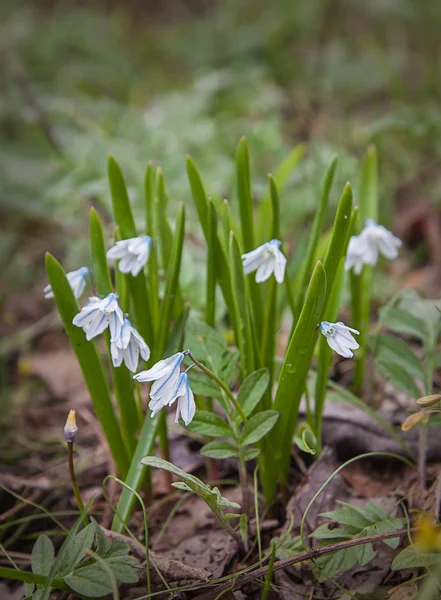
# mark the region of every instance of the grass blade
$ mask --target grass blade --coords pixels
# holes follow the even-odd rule
[[[228,233],[228,241],[225,247],[219,239],[218,244],[218,251],[216,254],[216,276],[222,291],[228,314],[231,320],[233,330],[236,332],[235,312],[231,287],[231,279],[230,268],[228,260],[229,248],[229,228]],[[187,171],[193,199],[198,215],[207,245],[209,244],[208,213],[208,205],[207,196],[200,176],[196,166],[190,157],[187,155]],[[225,231],[225,211],[223,222]]]
[[[236,153],[236,176],[237,194],[239,207],[241,230],[244,252],[248,252],[256,247],[254,233],[254,222],[253,205],[251,189],[250,170],[250,163],[247,140],[243,136],[238,145]],[[247,286],[249,290],[248,296],[252,307],[254,328],[255,328],[256,342],[259,342],[262,332],[262,327],[264,320],[262,301],[262,290],[260,285],[255,282],[254,278],[247,278]]]
[[[216,293],[216,254],[218,250],[217,225],[217,215],[214,203],[210,200],[208,205],[209,209],[209,230],[207,256],[206,294],[205,319],[207,324],[213,327],[215,323]]]
[[[325,402],[329,371],[332,358],[332,351],[327,342],[326,337],[322,336],[320,338],[316,385],[315,388],[315,402],[314,431],[318,445],[318,452],[320,452],[324,404]],[[331,322],[336,322],[337,320],[340,301],[345,279],[345,274],[344,265],[346,252],[350,237],[352,235],[358,215],[358,207],[354,207],[352,211],[350,223],[346,237],[346,241],[343,254],[337,272],[323,315],[324,319]]]
[[[254,369],[254,360],[253,339],[250,316],[248,310],[246,289],[244,273],[240,249],[236,238],[234,232],[230,232],[230,254],[231,276],[231,287],[233,296],[235,320],[237,329],[236,334],[236,339],[237,345],[240,351],[240,359],[242,378],[245,379]]]
[[[158,260],[157,251],[157,230],[155,220],[155,200],[156,196],[155,185],[155,175],[153,163],[149,162],[146,169],[144,180],[144,192],[146,227],[145,225],[146,234],[152,239],[152,243],[148,268],[148,284],[150,300],[150,305],[153,333],[153,339],[156,340],[158,325],[159,327],[159,312],[160,308],[159,301]]]
[[[301,271],[299,276],[300,282],[296,291],[297,298],[295,308],[295,315],[300,314],[301,307],[303,303],[306,290],[308,285],[310,273],[312,272],[313,265],[320,236],[326,214],[330,193],[332,186],[338,161],[338,157],[334,156],[327,170],[322,186],[322,190],[318,207],[316,211],[305,257],[302,263]]]
[[[127,473],[129,463],[125,447],[113,409],[105,373],[94,343],[87,341],[83,330],[73,325],[72,320],[79,311],[79,307],[69,283],[61,266],[52,255],[46,254],[46,269],[49,281],[52,287],[58,311],[61,317],[65,329],[78,360],[93,403],[94,409],[102,427],[120,475],[124,478]]]
[[[306,149],[306,144],[302,143],[296,145],[275,170],[274,175],[271,175],[277,188],[282,191],[288,181],[290,176],[304,156]],[[266,193],[261,200],[258,216],[258,239],[263,240],[268,239],[269,231],[268,225],[271,221],[271,197],[269,193]],[[310,270],[312,272],[312,264]]]
[[[274,428],[268,436],[269,447],[265,447],[262,476],[265,494],[268,500],[275,496],[277,475],[283,478],[288,470],[292,439],[296,424],[301,397],[303,393],[306,379],[312,358],[317,336],[317,325],[320,321],[326,297],[326,276],[324,267],[320,261],[316,263],[307,292],[305,302],[288,347],[279,377],[277,390],[274,403],[274,409],[278,411],[280,416]]]
[[[129,199],[126,184],[121,169],[113,156],[109,156],[108,165],[108,173],[114,218],[124,240],[138,236],[137,234]],[[130,294],[133,302],[136,326],[142,336],[149,345],[153,345],[153,331],[149,299],[144,273],[142,271],[135,277],[129,274],[126,277]]]
[[[360,351],[357,356],[355,365],[354,388],[357,393],[361,392],[364,383],[366,364],[372,295],[373,273],[373,267],[365,264],[359,277],[351,271],[351,298],[352,320],[353,326],[360,331],[359,341],[360,345]],[[370,145],[362,162],[359,201],[360,219],[363,225],[367,217],[378,221],[378,165],[376,149],[374,145]]]
[[[116,368],[112,366],[112,372],[117,402],[120,415],[122,435],[130,458],[133,453],[136,445],[136,433],[139,426],[138,416],[132,378],[124,363],[120,367]],[[102,224],[98,214],[93,208],[90,212],[90,232],[91,250],[93,265],[93,270],[99,274],[96,280],[98,293],[103,296],[113,292],[109,269],[107,263]],[[108,353],[110,362],[112,362],[110,353],[109,336],[106,331]]]

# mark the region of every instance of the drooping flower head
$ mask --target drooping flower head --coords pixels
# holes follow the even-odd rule
[[[127,317],[125,317],[117,338],[113,339],[110,346],[113,365],[116,367],[120,367],[123,361],[128,369],[134,373],[138,367],[139,355],[146,361],[150,358],[150,350],[144,340],[133,326]]]
[[[65,440],[69,443],[74,443],[75,439],[78,432],[78,428],[76,424],[75,410],[70,410],[66,422],[64,429],[64,436]]]
[[[275,278],[278,283],[282,283],[284,279],[285,269],[287,260],[280,249],[282,241],[274,239],[249,252],[242,255],[244,271],[245,275],[256,271],[255,282],[260,283],[266,281],[274,273]]]
[[[87,278],[91,270],[90,268],[86,267],[81,267],[78,269],[65,274],[73,291],[75,298],[80,298],[84,290],[86,284]],[[45,298],[49,299],[54,297],[51,285],[48,285],[43,289]]]
[[[152,412],[151,417],[153,418],[161,408],[171,405],[178,398],[177,418],[181,415],[186,425],[191,421],[195,413],[195,406],[193,394],[189,386],[187,373],[181,373],[181,364],[186,353],[180,352],[168,358],[160,361],[154,365],[151,369],[141,372],[133,377],[140,382],[155,381],[150,390],[150,398],[149,407]]]
[[[356,275],[360,274],[364,264],[372,265],[376,265],[379,254],[390,260],[397,258],[399,249],[402,244],[401,240],[395,236],[383,226],[378,224],[372,219],[367,219],[364,228],[359,235],[350,238],[345,264],[345,270],[349,270],[353,268]]]
[[[90,340],[100,334],[109,326],[111,334],[111,341],[119,339],[124,317],[121,309],[118,304],[118,296],[114,293],[110,293],[103,300],[95,296],[91,297],[78,314],[73,319],[73,324],[83,329],[86,334],[86,339]]]
[[[134,276],[138,275],[148,260],[152,241],[149,236],[139,236],[141,237],[132,238],[119,241],[111,248],[107,252],[106,257],[111,260],[119,260],[118,268],[121,273],[130,273]]]
[[[187,427],[195,415],[196,407],[194,399],[194,395],[189,385],[187,370],[179,375],[179,378],[175,389],[172,395],[174,398],[169,403],[171,406],[177,399],[177,407],[175,421],[178,424],[180,416]]]
[[[354,353],[350,350],[358,349],[359,345],[350,332],[359,335],[359,331],[346,326],[343,322],[332,323],[324,321],[318,324],[322,334],[326,337],[328,345],[335,351],[342,356],[346,358],[352,358]]]

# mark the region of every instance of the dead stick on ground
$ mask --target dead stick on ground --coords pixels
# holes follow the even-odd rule
[[[273,565],[273,571],[279,570],[307,560],[315,559],[330,553],[364,544],[376,542],[399,537],[408,533],[408,529],[402,529],[397,531],[378,534],[361,538],[345,541],[310,550],[289,558],[278,561]],[[231,580],[225,583],[219,585],[195,597],[195,600],[212,600],[219,598],[223,591],[233,591],[254,580],[265,576],[269,567],[266,566],[251,572],[238,575],[235,581]]]

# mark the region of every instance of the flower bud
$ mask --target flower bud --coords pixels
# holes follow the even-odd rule
[[[425,396],[416,400],[416,404],[421,407],[429,407],[434,405],[441,401],[441,395],[439,394],[435,394],[431,395]]]
[[[408,431],[414,427],[426,418],[426,413],[423,411],[419,411],[408,416],[402,424],[401,427],[402,431]]]
[[[69,443],[74,443],[78,430],[76,423],[75,410],[70,410],[64,429],[64,436],[65,440]]]

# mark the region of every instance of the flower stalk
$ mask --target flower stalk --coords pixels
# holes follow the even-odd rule
[[[85,509],[80,492],[76,477],[73,455],[73,448],[75,439],[78,432],[78,428],[76,424],[75,410],[71,410],[69,413],[64,430],[64,436],[67,443],[68,451],[68,461],[69,473],[72,487],[77,503],[79,509],[82,514],[85,512]],[[88,526],[88,518],[86,514],[84,517],[84,525]]]

